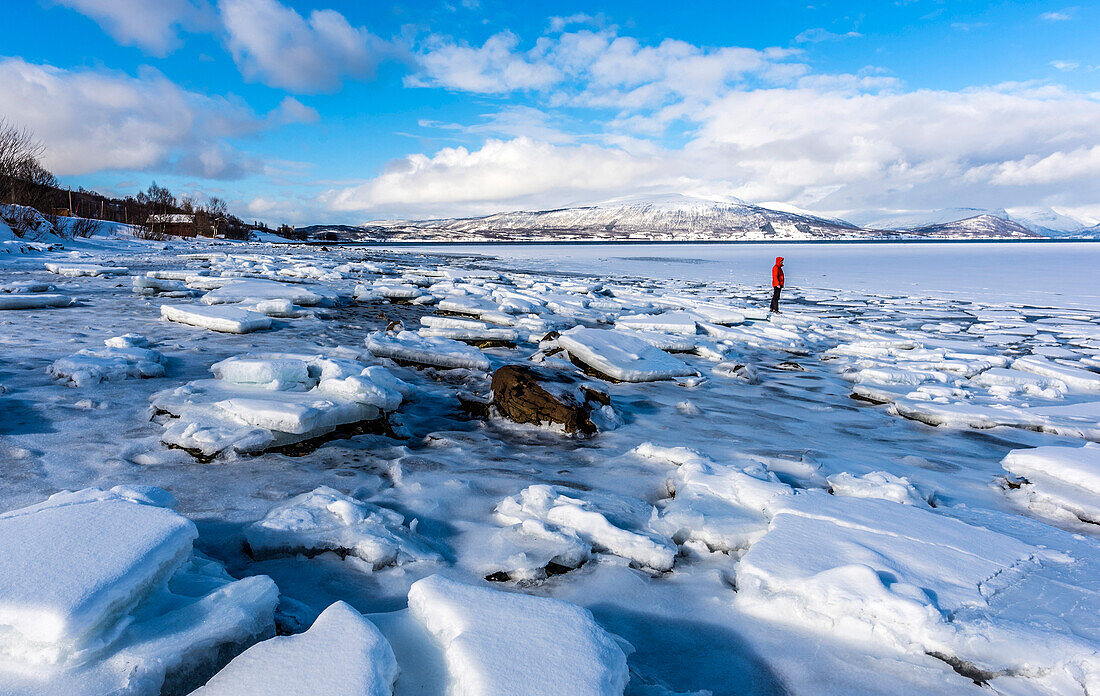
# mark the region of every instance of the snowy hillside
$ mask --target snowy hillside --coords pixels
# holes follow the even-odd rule
[[[348,240],[431,241],[469,242],[486,241],[532,241],[709,240],[722,241],[910,239],[916,237],[1001,238],[1076,235],[1087,225],[1051,210],[1031,210],[1025,219],[1017,220],[1004,209],[953,208],[935,211],[877,211],[853,212],[842,217],[822,215],[782,202],[754,204],[731,198],[713,199],[673,193],[629,196],[600,202],[539,211],[514,211],[478,217],[417,220],[375,221],[356,227],[341,225],[314,225],[303,229],[312,234],[331,231]],[[1048,230],[1043,224],[1056,226]]]
[[[761,207],[733,199],[721,201],[676,194],[625,197],[590,205],[538,211],[517,211],[472,218],[368,223],[366,230],[389,238],[514,240],[519,239],[593,240],[653,239],[817,239],[861,237],[870,234],[846,222]]]
[[[991,214],[983,214],[960,220],[921,227],[910,230],[914,234],[922,237],[939,238],[1025,238],[1042,236],[1017,223]]]

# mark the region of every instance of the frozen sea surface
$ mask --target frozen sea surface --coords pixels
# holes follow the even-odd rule
[[[923,243],[820,243],[564,244],[500,244],[487,251],[484,245],[442,244],[385,247],[410,252],[489,255],[512,267],[594,274],[612,273],[636,277],[693,281],[768,284],[771,264],[776,256],[785,256],[788,285],[893,294],[927,294],[964,299],[993,299],[1095,309],[1100,303],[1100,286],[1094,270],[1100,262],[1100,244],[1094,242],[1046,243]]]
[[[519,693],[553,693],[555,681],[605,693],[639,696],[703,694],[1051,694],[1080,696],[1100,690],[1100,478],[1093,442],[1100,440],[1100,244],[654,245],[342,248],[94,240],[69,243],[67,251],[0,255],[0,294],[40,290],[73,298],[72,305],[0,310],[0,514],[33,505],[62,490],[162,487],[197,529],[196,558],[279,589],[275,628],[297,637],[258,647],[212,684],[233,683],[258,656],[287,654],[287,664],[314,664],[293,651],[343,643],[348,650],[330,655],[343,674],[364,653],[383,657],[357,677],[386,694],[392,673],[386,648],[353,611],[375,625],[397,661],[396,694],[484,693],[514,660],[529,683],[509,683]],[[476,408],[489,395],[489,369],[530,362],[581,374],[567,359],[623,376],[674,377],[635,383],[588,378],[611,398],[594,437],[569,437],[556,427],[515,424]],[[271,327],[240,335],[162,319],[161,306],[208,309],[211,303],[269,318]],[[4,653],[8,617],[35,610],[27,598],[0,612],[0,694],[35,669]],[[152,406],[157,393],[196,399],[224,381],[231,397],[213,399],[192,422]],[[768,269],[777,254],[789,260],[783,315],[766,314]],[[210,435],[278,446],[263,453],[171,446]],[[181,666],[196,687],[249,645],[222,650],[219,662]],[[363,408],[365,422],[334,424],[313,415],[372,401],[386,408]],[[105,346],[160,355],[155,372],[132,369]],[[78,354],[104,378],[72,380],[54,366]],[[25,588],[48,582],[0,557],[0,577]],[[141,660],[144,653],[104,643],[94,660]],[[112,274],[61,276],[44,264],[112,268]],[[579,326],[587,339],[583,351],[554,336]],[[561,601],[547,605],[510,600],[499,591]],[[320,614],[341,600],[331,619],[308,631]],[[231,291],[244,277],[265,293]],[[480,348],[441,337],[450,329]],[[554,606],[554,620],[539,621],[541,606]],[[131,277],[170,279],[163,288]],[[132,539],[98,539],[124,548]]]

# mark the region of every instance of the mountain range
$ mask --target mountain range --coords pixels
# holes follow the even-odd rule
[[[633,195],[593,204],[534,211],[515,211],[476,217],[378,221],[357,225],[313,225],[299,230],[311,234],[332,232],[349,241],[492,241],[747,240],[849,240],[942,238],[959,239],[1066,237],[1100,237],[1100,225],[1095,226],[1049,209],[1016,209],[1012,211],[960,208],[931,211],[867,211],[842,218],[819,215],[784,203],[753,204],[731,198],[711,199],[679,194]]]

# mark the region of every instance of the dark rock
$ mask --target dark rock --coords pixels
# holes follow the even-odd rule
[[[805,368],[796,362],[792,361],[784,361],[775,365],[776,369],[791,371],[806,371],[806,368]]]
[[[561,424],[568,434],[579,433],[590,435],[597,433],[597,427],[591,420],[592,409],[611,404],[607,394],[585,384],[575,376],[563,371],[524,365],[507,365],[495,370],[491,384],[494,405],[503,416],[515,422],[533,424],[552,423]]]

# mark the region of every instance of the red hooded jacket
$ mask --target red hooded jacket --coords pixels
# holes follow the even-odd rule
[[[784,287],[784,272],[782,266],[784,258],[782,257],[777,257],[775,264],[772,269],[772,288],[777,287],[781,288]]]

